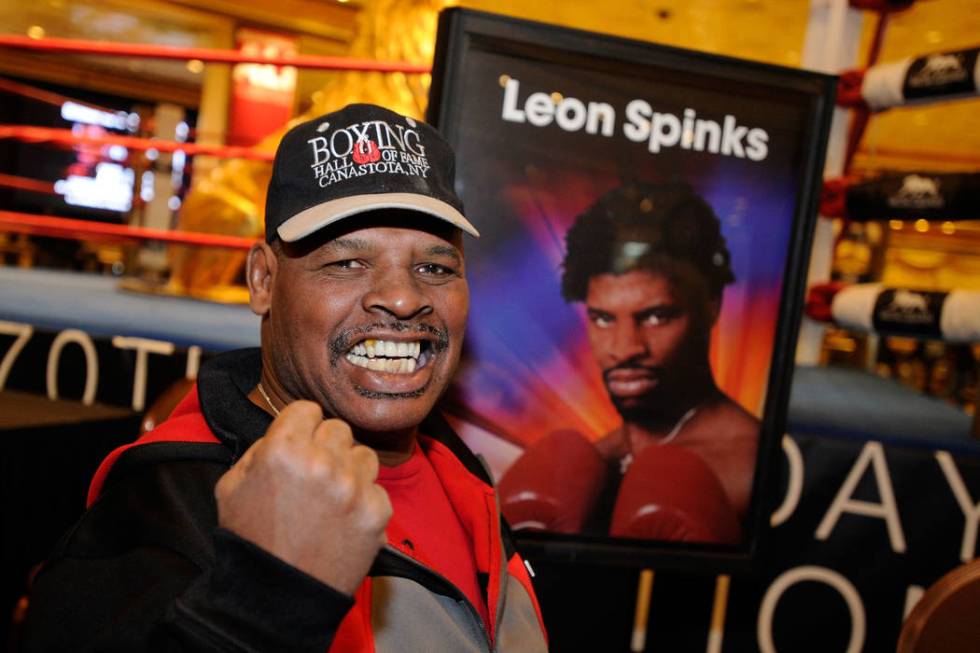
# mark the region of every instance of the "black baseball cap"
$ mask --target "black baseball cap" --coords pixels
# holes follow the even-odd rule
[[[266,241],[271,242],[278,238],[286,242],[296,241],[328,225],[369,211],[394,208],[421,212],[445,220],[475,237],[480,234],[463,215],[463,204],[454,191],[455,157],[451,148],[438,132],[428,124],[375,105],[351,104],[340,110],[297,125],[285,134],[277,150],[266,202]]]

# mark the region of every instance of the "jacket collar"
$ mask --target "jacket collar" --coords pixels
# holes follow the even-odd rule
[[[249,400],[247,395],[260,380],[261,364],[261,353],[259,348],[250,348],[223,353],[203,364],[200,370],[197,383],[201,409],[208,426],[219,440],[232,451],[236,460],[266,432],[273,418]]]

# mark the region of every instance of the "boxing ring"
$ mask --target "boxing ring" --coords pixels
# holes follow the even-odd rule
[[[188,298],[151,296],[119,289],[115,278],[101,275],[0,267],[0,316],[4,320],[29,324],[40,330],[59,331],[76,328],[97,339],[122,336],[163,340],[181,347],[197,346],[210,353],[259,345],[259,319],[244,305],[221,304]],[[944,402],[926,397],[895,382],[860,370],[799,366],[794,369],[787,429],[792,434],[833,437],[855,440],[877,438],[889,444],[929,447],[948,447],[962,452],[980,453],[980,441],[969,436],[970,417]]]
[[[535,559],[546,617],[552,624],[555,650],[582,646],[626,648],[639,622],[645,635],[639,649],[705,650],[750,650],[788,650],[806,640],[815,610],[832,614],[823,642],[829,650],[853,650],[857,640],[868,650],[891,650],[904,617],[925,588],[946,571],[975,555],[980,487],[980,443],[970,435],[971,418],[950,405],[864,371],[798,366],[793,373],[783,458],[773,501],[772,529],[754,574],[737,577],[658,573],[656,590],[633,570],[572,568]],[[88,402],[140,410],[169,383],[195,373],[201,358],[224,350],[259,345],[259,321],[245,306],[133,293],[119,288],[115,277],[0,267],[0,325],[7,364],[0,368],[0,386],[69,401],[84,397]],[[0,228],[19,233],[121,242],[166,242],[241,252],[253,242],[247,237],[148,229],[0,212]],[[287,65],[414,74],[427,72],[429,67],[327,58],[249,58],[237,53],[86,43],[1,37],[0,46],[74,52]],[[827,180],[823,215],[854,220],[877,219],[881,206],[872,200],[904,188],[904,174],[891,180]],[[870,114],[904,102],[892,92],[892,105],[861,89],[894,88],[895,83],[882,81],[888,71],[854,71],[842,80],[841,105],[861,109],[851,153]],[[53,490],[31,492],[49,478],[30,479],[25,472],[3,500],[20,502],[21,516],[43,514]],[[67,144],[65,133],[3,125],[0,137]],[[180,144],[164,145],[185,151],[269,160],[264,153]],[[842,287],[811,301],[811,318],[837,320],[829,307]],[[975,209],[976,175],[959,179],[961,193],[948,201]],[[16,452],[25,460],[40,460],[51,443],[42,439]],[[521,451],[510,447],[491,461],[498,476]],[[78,486],[78,460],[60,460]],[[134,149],[162,146],[160,142],[118,141]],[[113,448],[117,438],[92,438],[93,447]],[[91,394],[87,391],[94,360],[100,375]],[[112,414],[116,425],[132,423],[132,414]],[[63,436],[74,439],[93,436],[80,427]],[[34,540],[20,550],[40,550],[51,542]],[[967,212],[951,218],[948,209],[934,219],[973,219]],[[102,454],[89,447],[85,456],[96,462]],[[141,401],[138,360],[143,355]],[[59,509],[69,513],[75,506],[66,502]],[[473,432],[471,444],[487,435]]]

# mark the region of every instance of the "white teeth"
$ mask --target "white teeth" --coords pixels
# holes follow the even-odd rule
[[[421,350],[421,341],[405,342],[384,341],[372,339],[368,339],[354,346],[351,350],[351,354],[358,356],[362,356],[372,359],[377,357],[396,358],[405,358],[410,357],[416,359],[420,356]]]
[[[373,358],[357,354],[356,348],[347,354],[346,360],[352,364],[359,367],[366,368],[370,370],[396,374],[411,374],[417,369],[418,365],[416,359],[408,356],[401,357],[383,358],[379,357]]]

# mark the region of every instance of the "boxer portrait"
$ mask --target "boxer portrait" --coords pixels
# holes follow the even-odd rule
[[[760,422],[718,388],[709,361],[711,333],[720,313],[724,288],[735,280],[727,246],[713,209],[686,184],[627,182],[602,196],[576,218],[566,236],[566,254],[562,265],[561,292],[566,301],[584,305],[588,339],[609,398],[622,422],[593,442],[572,431],[552,432],[534,443],[501,479],[504,508],[513,524],[549,530],[652,539],[737,543],[751,498]]]

